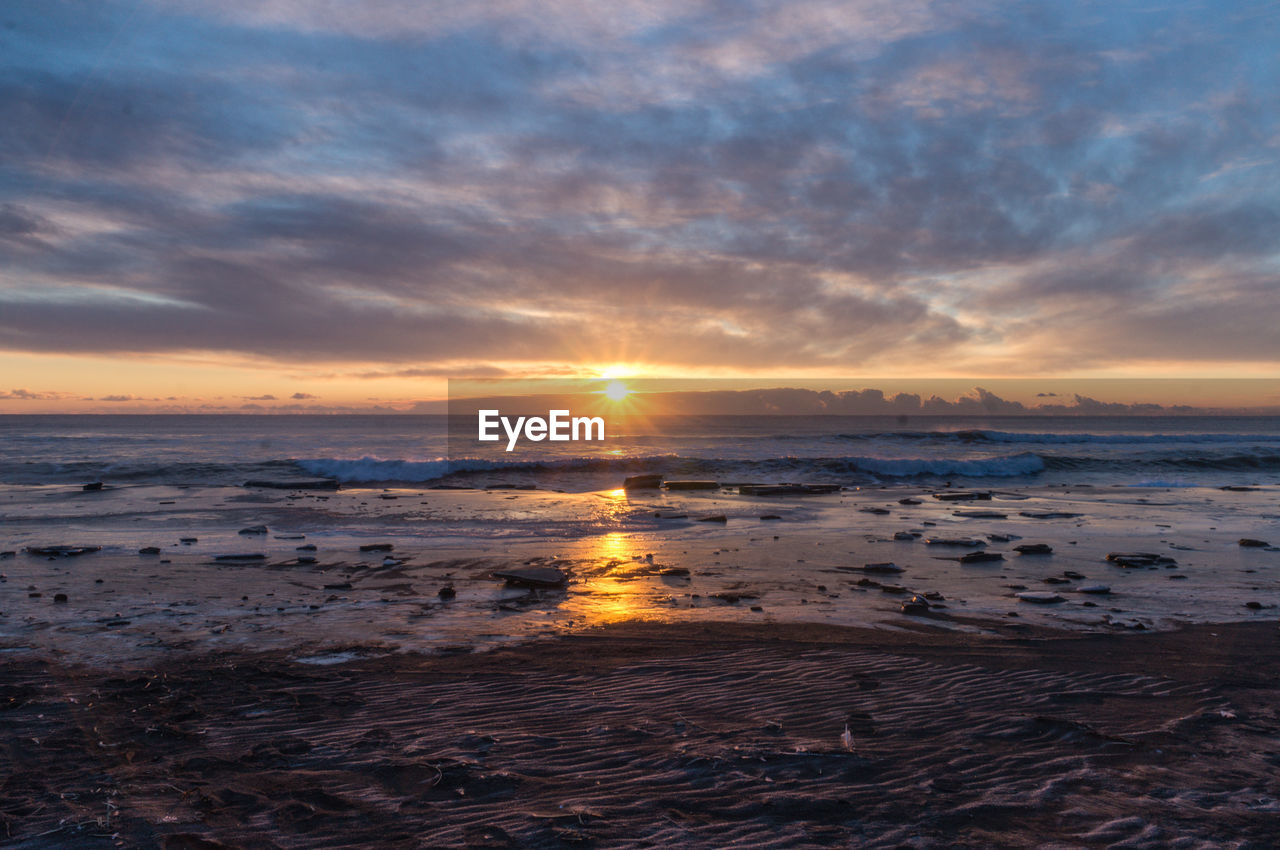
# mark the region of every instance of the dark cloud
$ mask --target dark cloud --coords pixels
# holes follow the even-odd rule
[[[683,368],[933,367],[1011,361],[1035,371],[1149,361],[1280,361],[1274,267],[1280,203],[1269,175],[1278,155],[1276,19],[1200,8],[1083,10],[1055,4],[1002,4],[981,15],[927,4],[859,5],[800,0],[789,4],[644,3],[609,12],[576,4],[389,4],[352,14],[274,2],[212,7],[43,4],[0,38],[0,253],[0,348],[63,353],[216,351],[303,364],[360,362],[362,377],[480,376],[487,362],[552,364],[620,360]]]

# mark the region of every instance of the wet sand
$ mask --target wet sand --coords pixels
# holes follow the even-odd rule
[[[88,495],[62,487],[5,489],[0,569],[0,840],[18,847],[619,846],[1272,847],[1280,834],[1280,629],[1280,548],[1239,545],[1241,537],[1280,542],[1279,487],[1247,489],[1016,488],[973,503],[937,500],[924,488],[896,487],[773,500],[730,493],[360,490],[315,494],[223,488],[126,487]],[[512,587],[494,573],[534,568],[564,577],[562,587]],[[102,547],[75,557],[40,556],[24,550],[59,543]],[[1107,554],[1138,551],[1158,557],[1122,566]],[[1049,592],[1061,601],[1036,605],[1018,593]],[[1016,545],[1045,543],[1051,554],[1018,554]],[[1000,555],[990,561],[956,561],[971,551]],[[217,561],[235,553],[262,555],[255,561]],[[919,594],[929,607],[903,610]]]
[[[3,679],[0,832],[12,847],[263,847],[854,846],[879,847],[1274,847],[1280,815],[1280,640],[1274,623],[1192,627],[1159,634],[1064,636],[1057,631],[1010,636],[959,635],[926,627],[907,633],[799,625],[619,625],[475,655],[393,655],[329,665],[301,664],[281,653],[218,652],[124,673],[36,658],[9,662]]]

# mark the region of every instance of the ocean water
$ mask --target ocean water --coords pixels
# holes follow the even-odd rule
[[[1040,417],[707,416],[612,421],[604,443],[521,443],[513,453],[456,436],[473,436],[474,422],[456,422],[451,453],[449,417],[410,415],[329,416],[144,415],[0,416],[0,484],[35,485],[101,480],[121,484],[228,485],[254,478],[329,477],[351,485],[400,484],[478,486],[504,482],[580,491],[615,487],[624,475],[654,471],[675,478],[711,478],[725,482],[822,482],[861,486],[884,484],[1044,484],[1067,483],[1163,487],[1280,483],[1280,417]]]

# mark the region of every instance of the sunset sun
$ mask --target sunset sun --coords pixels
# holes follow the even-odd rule
[[[624,400],[631,394],[631,390],[621,381],[617,380],[612,380],[604,388],[603,393],[608,399],[615,402]]]

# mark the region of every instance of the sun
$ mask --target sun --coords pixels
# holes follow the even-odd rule
[[[623,382],[618,380],[613,380],[608,382],[603,390],[603,394],[612,401],[620,401],[628,397],[631,392]]]

